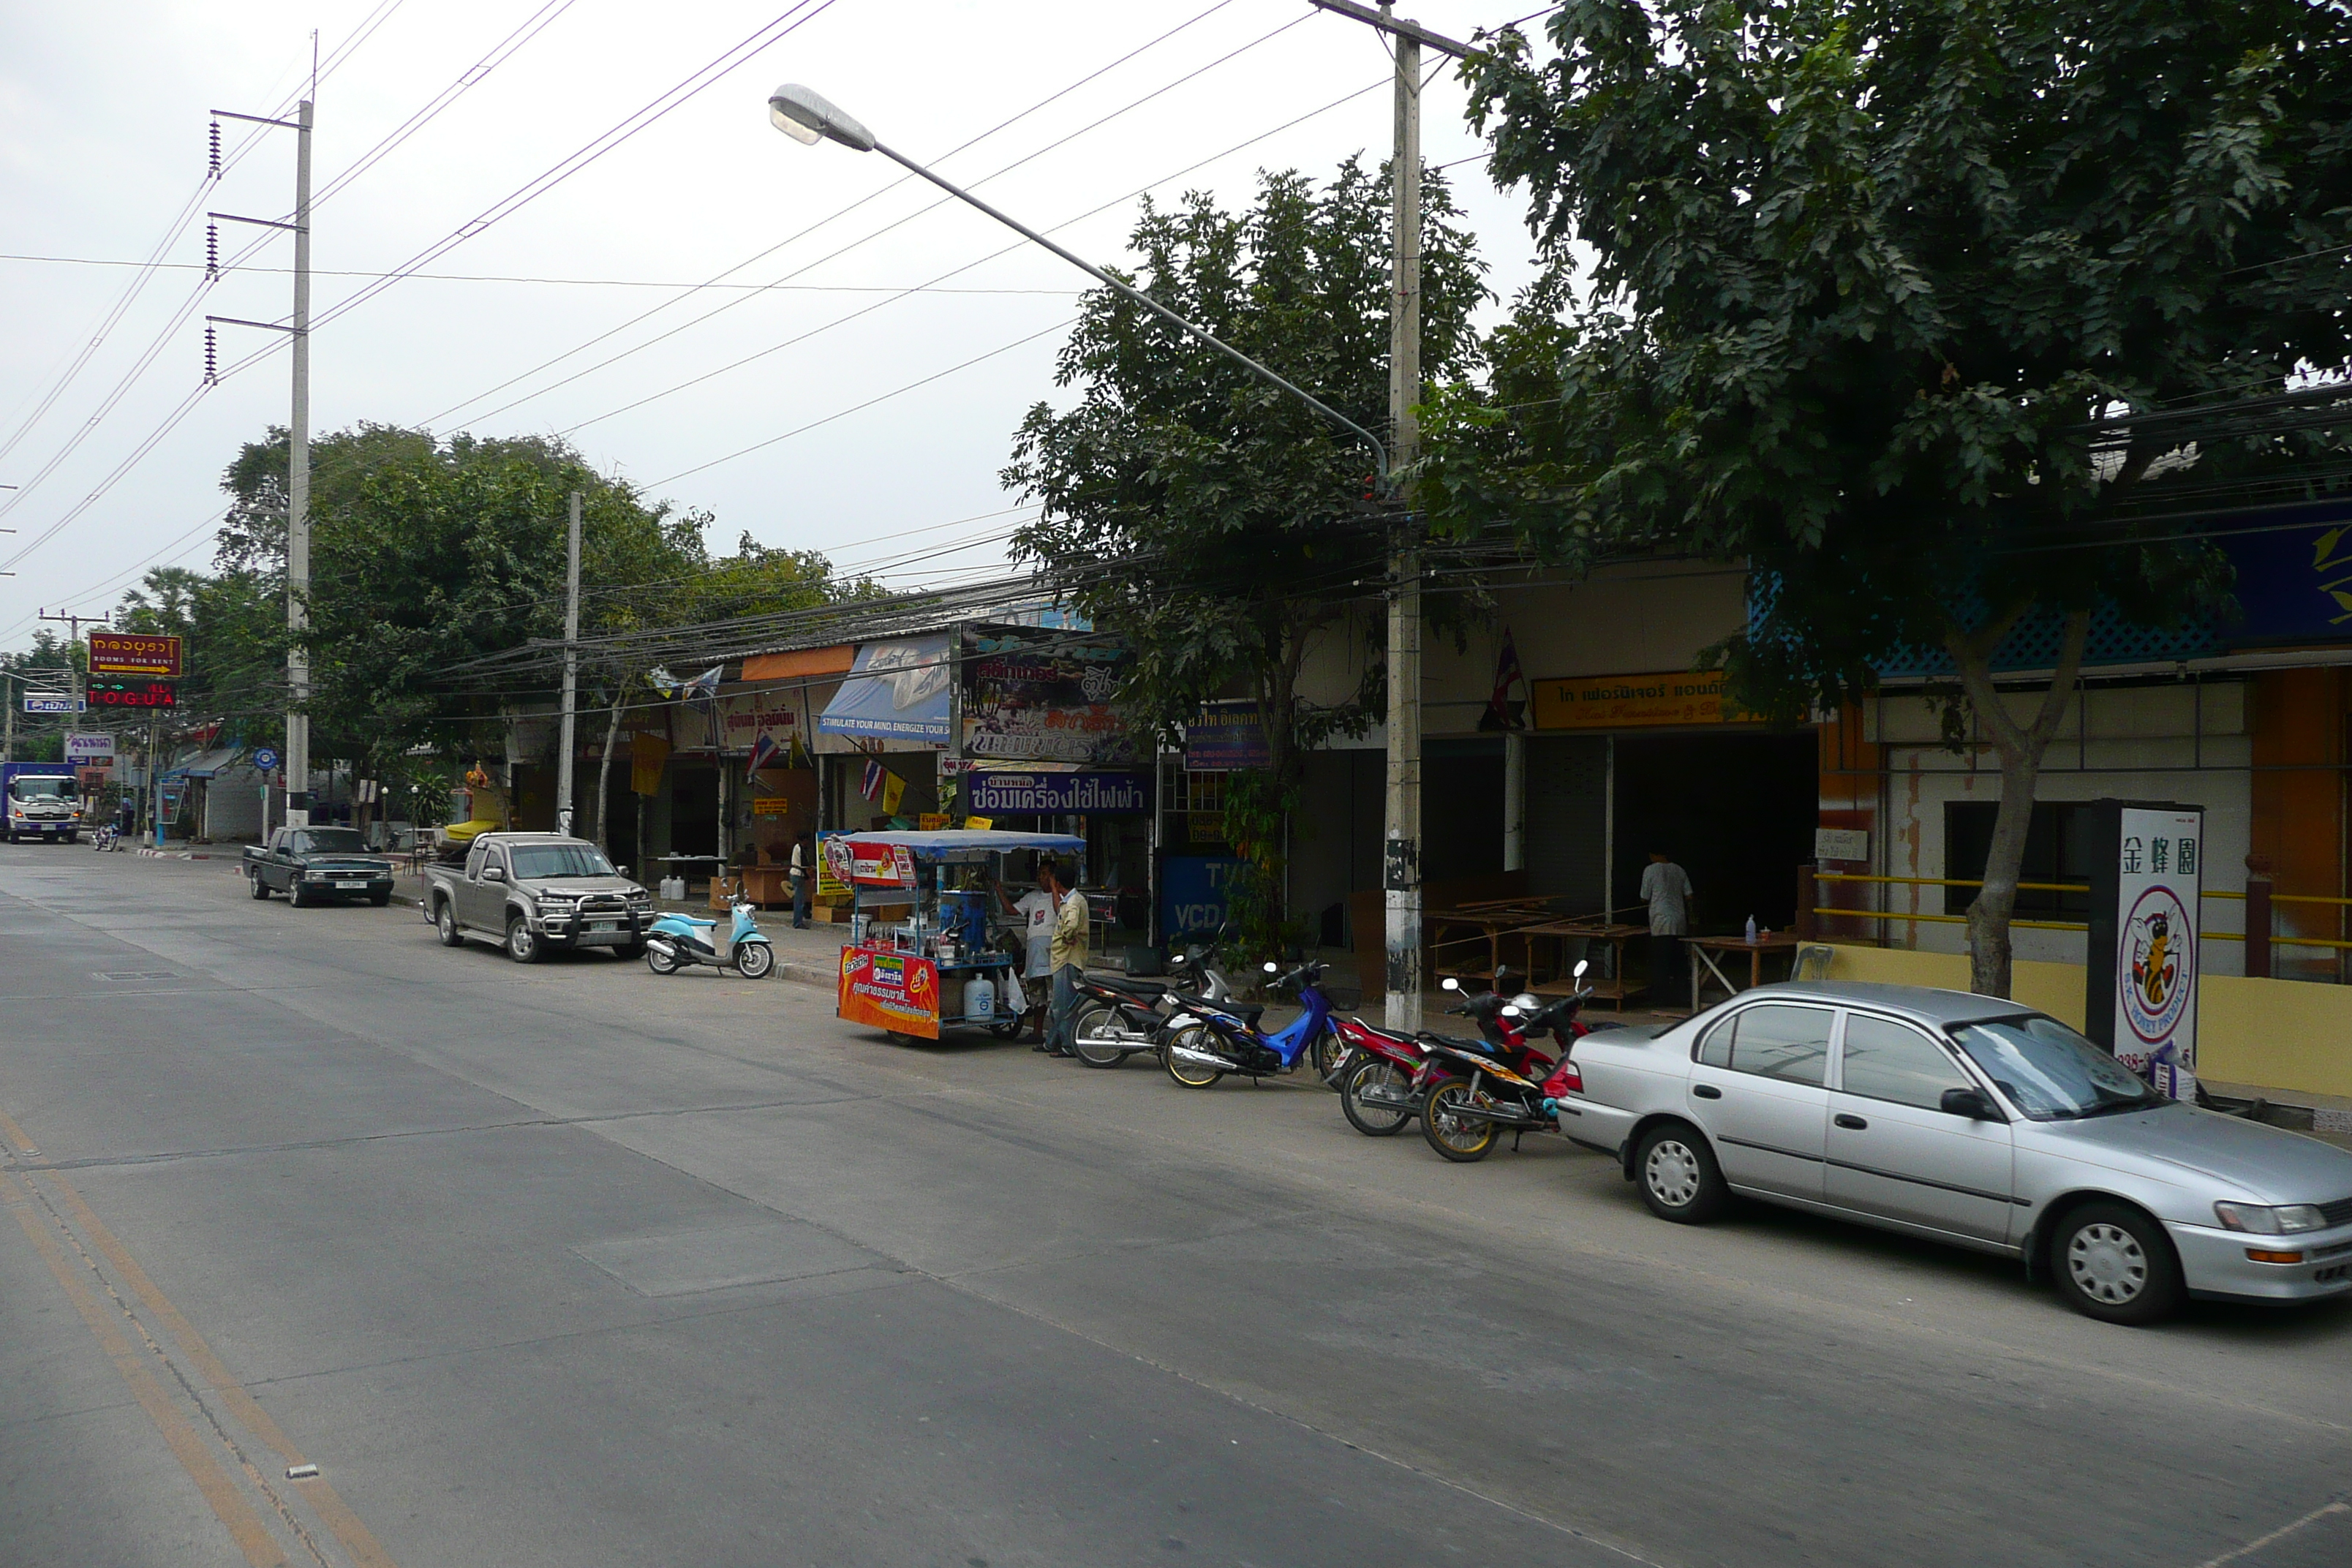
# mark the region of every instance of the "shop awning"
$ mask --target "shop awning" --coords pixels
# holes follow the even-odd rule
[[[859,737],[947,743],[950,740],[950,636],[943,634],[865,644],[858,648],[851,672],[816,721],[819,731]]]
[[[209,779],[235,765],[242,756],[242,748],[229,747],[206,751],[175,763],[165,769],[162,776],[166,780],[176,778]]]

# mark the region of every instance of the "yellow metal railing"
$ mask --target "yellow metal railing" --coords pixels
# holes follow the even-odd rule
[[[1815,882],[1945,887],[1982,888],[1982,879],[1941,879],[1816,872]],[[1967,923],[1965,916],[1816,907],[1810,912],[1815,917],[1869,919],[1920,923]],[[2271,945],[2352,951],[2352,941],[2273,935]],[[2352,907],[2352,899],[2326,896],[2272,894],[2271,902]],[[2011,919],[2011,928],[2079,931],[2088,931],[2087,922]],[[2088,884],[2020,882],[2015,885],[2019,890],[2088,893]],[[2244,932],[2199,931],[2200,941],[2244,942]],[[2245,893],[2200,889],[2200,899],[2245,900]]]

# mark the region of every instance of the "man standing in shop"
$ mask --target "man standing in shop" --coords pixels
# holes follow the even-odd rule
[[[793,929],[808,929],[811,923],[814,885],[814,846],[807,835],[795,837],[790,854],[789,874]]]
[[[1639,895],[1647,905],[1650,929],[1649,966],[1652,986],[1661,1003],[1679,995],[1685,982],[1684,938],[1689,934],[1689,902],[1694,892],[1687,874],[1664,849],[1653,848],[1639,884]]]
[[[1054,975],[1052,1008],[1046,1039],[1048,1055],[1073,1057],[1071,1028],[1076,1004],[1076,985],[1088,956],[1088,910],[1084,897],[1072,886],[1067,871],[1060,863],[1048,859],[1040,861],[1039,884],[1055,901],[1049,955]]]

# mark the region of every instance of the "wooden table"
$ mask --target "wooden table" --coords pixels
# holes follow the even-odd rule
[[[1698,962],[1692,966],[1692,1013],[1699,1011],[1703,979],[1699,965],[1703,963],[1729,994],[1737,994],[1743,987],[1736,985],[1715,961],[1715,953],[1727,957],[1745,952],[1749,960],[1748,989],[1762,984],[1762,960],[1767,952],[1790,953],[1792,964],[1801,940],[1790,932],[1762,934],[1752,944],[1743,937],[1687,937],[1684,940]]]
[[[1524,939],[1545,937],[1558,939],[1580,938],[1610,946],[1613,954],[1609,978],[1590,982],[1594,996],[1612,1000],[1621,1012],[1628,996],[1647,988],[1629,984],[1624,965],[1624,943],[1630,939],[1647,934],[1647,927],[1611,922],[1597,919],[1570,919],[1519,928],[1513,933]],[[1571,994],[1580,988],[1565,963],[1556,965],[1552,979],[1530,987],[1536,994],[1549,995]]]
[[[1500,949],[1503,937],[1552,919],[1553,911],[1545,904],[1522,900],[1500,900],[1425,912],[1423,918],[1425,939],[1429,942],[1434,971],[1441,976],[1451,975],[1458,979],[1481,979],[1492,983],[1502,968]],[[1447,963],[1435,956],[1439,946],[1454,944],[1439,941],[1439,933],[1447,926],[1470,927],[1479,931],[1489,944],[1489,968],[1482,972]]]

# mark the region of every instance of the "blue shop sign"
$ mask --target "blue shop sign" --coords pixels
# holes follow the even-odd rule
[[[1220,857],[1170,857],[1162,860],[1160,894],[1162,933],[1167,941],[1175,944],[1186,937],[1211,933],[1225,922],[1229,912],[1232,883],[1242,864],[1238,858]]]
[[[1149,773],[1124,772],[1065,772],[1023,773],[989,771],[969,773],[969,810],[972,815],[1023,814],[1049,815],[1141,815],[1150,811],[1151,785]]]

